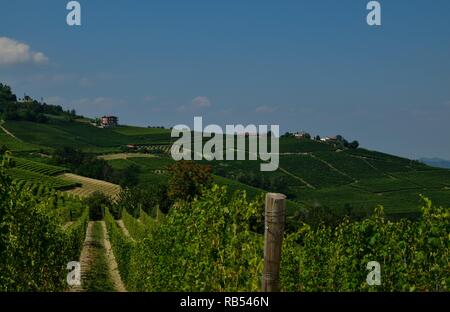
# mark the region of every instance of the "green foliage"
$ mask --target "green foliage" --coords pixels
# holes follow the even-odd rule
[[[204,193],[202,197],[189,203],[176,204],[165,218],[151,226],[149,235],[145,239],[134,242],[124,236],[117,227],[111,215],[107,213],[106,218],[113,248],[119,263],[119,269],[129,291],[257,291],[260,287],[260,278],[262,270],[262,238],[251,230],[252,217],[260,211],[261,201],[248,202],[245,193],[238,192],[230,198],[225,187],[213,186],[211,190]]]
[[[282,155],[280,158],[280,167],[301,178],[316,188],[343,185],[350,183],[354,180],[333,169],[325,163],[309,155]]]
[[[129,233],[132,238],[136,240],[140,240],[144,238],[148,235],[150,228],[151,227],[147,227],[147,223],[143,223],[140,219],[137,219],[131,216],[127,211],[123,211],[122,214],[122,218],[123,222]]]
[[[170,132],[141,135],[122,134],[116,131],[116,128],[110,128],[100,129],[88,123],[78,122],[69,122],[65,120],[60,120],[52,117],[46,124],[24,121],[18,121],[8,120],[6,123],[6,128],[23,141],[45,147],[55,148],[69,146],[88,152],[102,153],[103,152],[119,151],[121,147],[130,144],[140,145],[155,144],[170,144]]]
[[[0,260],[0,291],[60,291],[66,288],[67,263],[78,258],[84,236],[87,212],[83,216],[75,225],[66,232],[58,222],[58,220],[51,212],[55,207],[55,198],[53,193],[44,193],[37,197],[27,188],[18,187],[6,173],[5,167],[10,159],[6,156],[0,168]]]
[[[49,175],[50,176],[62,173],[67,171],[67,169],[62,167],[45,164],[41,162],[37,162],[29,160],[23,158],[13,157],[12,159],[16,168],[33,172],[45,175]]]
[[[11,87],[5,84],[0,83],[0,104],[2,104],[8,102],[14,102],[18,99],[16,97],[12,92]]]
[[[104,245],[104,233],[102,225],[100,222],[95,222],[92,229],[92,246],[90,255],[91,259],[91,263],[88,271],[84,280],[83,288],[89,292],[100,292],[113,291],[115,290],[108,271],[108,262]]]
[[[126,212],[130,214],[134,217],[138,217],[141,209],[148,213],[154,215],[156,214],[156,210],[160,202],[164,200],[158,192],[160,188],[156,185],[151,187],[145,188],[141,187],[127,188],[122,190],[117,199],[116,202],[112,207],[112,213],[118,218]]]
[[[440,291],[449,291],[450,285],[450,226],[450,216],[449,209],[433,207],[430,201],[425,199],[421,218],[415,222],[404,219],[396,222],[386,220],[381,207],[371,217],[359,222],[351,222],[347,219],[334,228],[324,226],[314,229],[305,224],[295,233],[288,235],[284,242],[281,275],[281,282],[285,291]],[[366,266],[369,261],[378,261],[381,265],[381,274],[382,282],[380,286],[369,286],[366,282],[367,271]]]
[[[140,218],[146,222],[138,221],[126,214],[123,219],[135,242],[124,236],[109,213],[106,219],[112,235],[111,239],[114,251],[118,255],[119,267],[124,276],[128,290],[143,291],[253,291],[259,290],[262,265],[262,236],[255,233],[252,219],[261,213],[262,201],[247,202],[245,193],[238,193],[230,198],[224,187],[215,186],[200,197],[191,202],[177,203],[165,218],[157,222],[142,214]],[[426,198],[421,217],[417,222],[404,219],[395,222],[387,220],[381,206],[370,217],[360,221],[351,221],[347,217],[334,227],[323,225],[314,227],[304,224],[297,231],[287,234],[284,241],[281,272],[281,283],[283,291],[448,291],[450,284],[450,266],[448,260],[450,256],[450,216],[449,209],[435,207]],[[381,265],[382,286],[369,286],[366,282],[367,271],[366,266],[369,261],[378,261]]]
[[[136,243],[130,238],[125,236],[121,229],[117,226],[113,216],[110,213],[108,209],[106,209],[104,219],[107,229],[109,237],[118,266],[121,278],[128,291],[133,290],[129,287],[137,281],[133,278],[144,278],[143,274],[149,274],[143,272],[139,265],[138,260],[135,260],[135,253],[137,252]],[[130,272],[136,276],[134,277],[130,276]]]
[[[66,244],[72,248],[68,248],[68,256],[74,261],[79,258],[83,244],[85,239],[85,235],[87,227],[89,220],[89,209],[85,208],[82,214],[75,223],[70,226],[66,231],[66,237],[67,235]]]
[[[10,176],[14,179],[18,181],[22,181],[25,183],[29,183],[36,186],[42,185],[49,188],[53,189],[60,190],[70,189],[79,185],[80,184],[68,181],[59,178],[37,173],[30,171],[17,168],[11,168],[7,170],[7,171]]]
[[[29,143],[22,142],[12,137],[1,129],[0,130],[0,144],[4,149],[9,150],[16,152],[16,151],[21,152],[25,151],[29,152],[31,151],[35,151],[39,149],[39,147]]]
[[[201,194],[203,189],[211,185],[212,182],[211,167],[197,164],[195,162],[182,160],[169,167],[169,180],[168,195],[170,199],[174,201],[181,200],[191,201],[196,196]]]
[[[62,107],[45,103],[41,103],[28,96],[25,97],[23,102],[17,102],[17,97],[12,92],[10,87],[0,83],[0,115],[6,120],[23,120],[41,123],[46,123],[48,120],[48,115],[65,116],[75,116],[74,111],[72,113],[63,111]]]
[[[104,215],[104,211],[105,207],[111,206],[111,200],[108,196],[101,192],[94,192],[93,194],[83,200],[85,204],[89,207],[90,215],[90,220],[100,220],[102,219]]]
[[[53,156],[53,160],[56,164],[68,166],[75,173],[92,178],[105,180],[114,183],[119,184],[124,187],[137,185],[138,181],[138,177],[140,172],[140,167],[134,164],[132,164],[124,168],[117,169],[112,167],[106,160],[97,158],[95,155],[86,153],[71,147],[66,146],[55,149]]]

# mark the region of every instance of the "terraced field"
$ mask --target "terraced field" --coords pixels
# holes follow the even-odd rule
[[[216,182],[229,185],[232,189],[245,189],[253,196],[258,193],[272,190],[263,190],[236,181],[240,177],[257,176],[260,181],[283,181],[285,185],[284,191],[293,204],[290,206],[313,208],[319,206],[326,206],[339,211],[349,206],[363,209],[372,208],[380,204],[384,205],[387,213],[404,213],[417,212],[420,194],[428,196],[436,205],[450,206],[450,171],[430,167],[416,161],[361,148],[355,149],[338,148],[334,145],[312,140],[300,140],[293,138],[281,138],[280,143],[280,168],[274,172],[259,172],[259,161],[199,161],[213,167]],[[140,168],[139,184],[144,187],[167,181],[166,168],[174,162],[170,157],[170,131],[165,129],[122,126],[106,129],[100,129],[85,123],[53,120],[47,124],[8,121],[5,126],[18,140],[0,130],[0,139],[18,150],[24,151],[37,145],[41,148],[48,149],[63,146],[71,146],[96,154],[115,153],[119,154],[99,156],[118,169],[124,169],[134,164]],[[83,197],[99,190],[114,196],[118,193],[118,187],[106,182],[91,179],[84,180],[70,176],[68,181],[83,184],[70,192]],[[41,166],[19,160],[17,170],[23,170],[30,173],[31,182],[44,178],[35,175],[51,176],[63,173],[64,169]],[[121,153],[123,146],[133,144],[146,153]],[[274,185],[246,179],[239,179],[253,185]],[[15,176],[25,178],[25,172],[16,171]]]
[[[151,154],[139,153],[116,153],[114,154],[102,155],[98,156],[99,159],[103,159],[108,161],[111,160],[125,159],[136,158],[154,158],[155,156]]]
[[[70,189],[76,187],[80,185],[77,181],[69,181],[58,177],[50,176],[30,171],[18,168],[11,168],[7,170],[7,171],[10,176],[15,180],[27,182],[38,185],[42,185],[46,187],[51,188],[58,190],[65,190]]]
[[[21,158],[13,157],[12,159],[15,165],[15,167],[24,170],[40,174],[51,176],[68,171],[67,169],[62,167],[50,165],[25,159]]]
[[[101,192],[110,197],[114,200],[116,199],[121,190],[120,186],[115,184],[100,180],[85,177],[77,175],[70,173],[65,173],[59,176],[63,180],[74,183],[78,183],[80,186],[65,192],[83,198],[87,197],[91,195],[96,192]]]
[[[169,155],[171,151],[171,145],[147,145],[149,146],[145,146],[144,149],[152,153],[158,153],[165,154]]]

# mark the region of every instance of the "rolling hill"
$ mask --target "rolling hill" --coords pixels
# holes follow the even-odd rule
[[[218,183],[229,185],[233,188],[245,189],[252,195],[265,191],[274,191],[286,193],[290,201],[291,212],[300,207],[311,209],[318,207],[325,207],[339,211],[351,209],[358,210],[372,209],[378,205],[383,205],[387,213],[393,216],[406,216],[417,213],[421,194],[427,196],[437,205],[450,206],[450,170],[431,167],[419,162],[383,153],[360,148],[354,149],[343,149],[327,143],[311,140],[286,137],[280,139],[280,168],[274,172],[259,172],[259,161],[199,161],[211,165]],[[146,185],[157,183],[166,180],[165,168],[174,161],[168,156],[170,140],[170,131],[166,129],[121,126],[114,128],[100,129],[86,123],[53,119],[44,124],[26,121],[8,121],[3,124],[4,128],[17,138],[14,138],[0,130],[0,145],[5,144],[19,156],[30,157],[30,153],[40,150],[45,152],[61,146],[70,146],[98,154],[108,154],[122,152],[124,147],[130,144],[144,146],[167,146],[161,153],[152,157],[140,157],[119,159],[122,157],[103,157],[115,168],[125,168],[132,163],[140,167],[139,184]]]

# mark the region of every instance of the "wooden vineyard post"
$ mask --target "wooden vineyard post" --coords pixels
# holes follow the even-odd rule
[[[278,193],[266,193],[265,210],[265,223],[264,246],[264,268],[262,280],[262,292],[274,292],[279,291],[279,277],[281,258],[283,234],[284,234],[286,196]]]

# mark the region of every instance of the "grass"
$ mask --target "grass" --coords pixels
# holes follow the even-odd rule
[[[129,214],[128,214],[126,210],[122,211],[122,220],[131,237],[135,240],[141,240],[148,236],[149,228],[146,227],[146,223],[144,223],[135,218]]]
[[[391,177],[384,177],[380,178],[364,179],[352,184],[354,186],[358,188],[362,188],[372,193],[381,193],[401,191],[408,190],[419,190],[423,188],[418,185],[408,181],[395,178]]]
[[[150,186],[165,182],[167,182],[168,176],[167,178],[166,171],[167,167],[175,162],[171,158],[165,157],[158,157],[154,156],[156,157],[148,158],[149,157],[141,158],[118,159],[107,161],[111,166],[116,169],[125,169],[132,165],[136,165],[140,168],[139,179],[139,185],[144,187],[146,186]]]
[[[14,138],[7,134],[1,129],[0,130],[0,146],[5,145],[10,150],[14,152],[28,152],[35,151],[39,150],[39,147],[33,144],[22,142]]]
[[[106,251],[103,243],[104,235],[102,226],[100,222],[95,222],[93,226],[93,233],[92,231],[93,238],[92,251],[91,256],[93,260],[90,267],[85,281],[83,287],[86,291],[91,292],[96,292],[115,291],[114,286],[110,278],[108,270],[108,264],[106,256]]]
[[[348,154],[339,152],[313,152],[314,156],[328,163],[339,170],[356,180],[361,179],[368,178],[381,177],[384,175],[383,172],[372,166],[369,162],[362,158],[358,157],[350,157]]]
[[[114,132],[129,136],[153,135],[158,134],[163,134],[165,135],[170,134],[171,131],[169,129],[153,128],[148,128],[129,126],[121,126],[114,128]]]
[[[428,188],[439,188],[450,187],[450,170],[444,169],[436,169],[434,170],[430,170],[418,172],[405,172],[392,174],[395,176],[409,182]]]
[[[334,170],[324,163],[310,155],[287,155],[285,156],[281,156],[280,161],[280,167],[286,170],[296,176],[303,179],[316,188],[344,185],[353,182],[353,180],[337,171]]]
[[[325,206],[338,210],[343,210],[349,207],[356,209],[371,210],[379,205],[383,205],[387,214],[392,215],[404,215],[418,212],[420,201],[420,194],[428,195],[438,205],[450,205],[450,190],[443,190],[446,186],[450,187],[450,170],[441,170],[437,169],[421,171],[409,168],[411,161],[381,153],[374,153],[367,151],[357,155],[345,152],[323,151],[316,151],[311,154],[301,154],[281,155],[281,167],[291,174],[298,176],[317,187],[315,190],[307,188],[302,182],[280,170],[273,172],[259,172],[259,161],[200,161],[201,164],[212,165],[214,175],[214,181],[221,185],[227,185],[231,192],[238,190],[245,190],[251,199],[269,190],[264,190],[241,183],[233,179],[222,177],[226,174],[229,178],[241,174],[246,175],[257,173],[267,177],[284,177],[286,182],[286,192],[289,200],[287,205],[289,214],[305,207],[312,209],[318,206]],[[155,170],[162,170],[173,162],[169,157],[156,157],[154,158],[137,158],[122,160],[113,160],[108,162],[114,167],[124,169],[135,163],[142,169],[139,178],[139,185],[144,186],[167,181],[167,177],[164,173],[156,175]],[[388,167],[393,169],[395,164],[400,167],[399,172],[384,172],[370,165],[367,160],[373,160],[389,163],[382,168]],[[332,169],[327,163],[335,167],[338,171]]]
[[[313,207],[319,205],[324,205],[337,209],[343,209],[347,206],[366,208],[383,204],[387,213],[404,213],[417,211],[419,194],[428,194],[439,205],[450,205],[450,171],[430,167],[412,160],[365,149],[346,149],[339,151],[332,145],[311,140],[299,140],[295,138],[281,138],[280,143],[280,169],[274,172],[261,172],[259,168],[260,161],[200,161],[200,163],[211,165],[217,183],[227,185],[232,189],[245,189],[252,197],[257,193],[272,190],[262,190],[231,180],[241,176],[260,175],[265,179],[269,179],[282,177],[285,182],[285,193],[296,202],[295,207]],[[11,144],[21,156],[27,154],[26,149],[51,149],[62,146],[73,146],[89,152],[103,154],[119,152],[124,145],[130,144],[143,145],[150,151],[169,152],[170,131],[165,129],[122,126],[106,129],[100,129],[85,123],[52,119],[47,125],[21,121],[7,121],[5,127],[24,142],[16,140],[0,131],[0,140]],[[115,159],[108,162],[115,168],[125,169],[134,164],[140,168],[139,184],[144,187],[167,181],[168,177],[164,169],[174,161],[168,156],[155,154],[155,158],[145,158]],[[36,181],[40,171],[50,175],[52,170],[40,169],[37,165],[20,169],[27,169],[32,181]],[[15,174],[26,178],[24,171]],[[48,159],[32,159],[45,163]],[[313,185],[314,189],[309,188],[307,184]]]
[[[170,132],[155,131],[149,131],[145,134],[133,135],[133,131],[126,130],[128,127],[110,128],[101,129],[86,123],[74,122],[53,119],[45,124],[22,121],[7,121],[5,124],[6,128],[23,141],[32,143],[43,147],[48,147],[55,148],[65,146],[70,146],[94,153],[104,153],[112,151],[117,151],[119,147],[130,144],[166,144],[170,142]],[[135,129],[134,133],[138,133]]]

